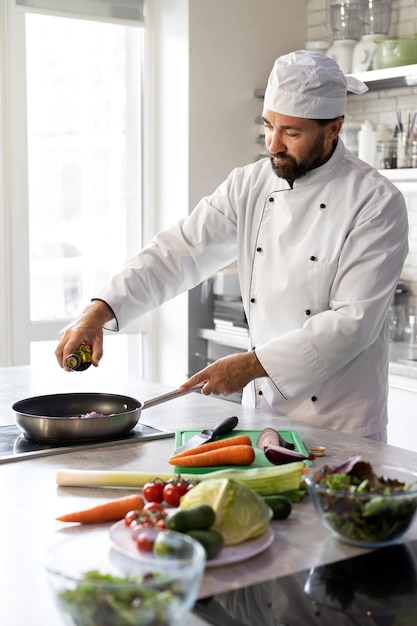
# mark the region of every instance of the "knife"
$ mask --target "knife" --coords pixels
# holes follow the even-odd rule
[[[222,420],[212,429],[205,429],[193,436],[176,450],[171,456],[209,442],[213,440],[218,436],[226,434],[233,430],[238,424],[238,416],[232,416]]]

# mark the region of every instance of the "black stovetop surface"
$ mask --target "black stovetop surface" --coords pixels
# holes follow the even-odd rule
[[[193,611],[213,626],[255,626],[253,624],[291,626],[417,626],[417,540],[403,544],[396,544],[332,563],[316,567],[287,576],[255,584],[211,597],[201,598],[196,602]]]
[[[16,425],[0,426],[0,463],[22,460],[29,458],[58,454],[77,450],[81,450],[109,446],[113,446],[128,443],[135,443],[146,440],[159,439],[173,437],[175,433],[168,431],[160,430],[145,424],[137,424],[136,427],[127,433],[111,439],[103,439],[78,443],[73,443],[69,444],[66,442],[54,443],[30,439],[21,432]]]

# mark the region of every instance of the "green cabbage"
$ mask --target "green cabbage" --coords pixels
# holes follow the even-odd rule
[[[241,483],[232,479],[207,479],[197,484],[181,498],[180,509],[187,509],[202,504],[209,504],[216,513],[216,519],[212,528],[220,533],[223,537],[225,546],[235,545],[256,537],[264,533],[272,517],[272,511],[260,496],[252,490]]]

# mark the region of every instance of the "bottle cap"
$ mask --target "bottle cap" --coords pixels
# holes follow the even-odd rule
[[[325,446],[319,445],[311,445],[309,449],[309,454],[319,457],[324,456],[326,452],[326,450]]]
[[[74,353],[67,356],[66,360],[66,364],[69,368],[73,369],[77,368],[80,364],[81,363],[81,359],[78,355]]]

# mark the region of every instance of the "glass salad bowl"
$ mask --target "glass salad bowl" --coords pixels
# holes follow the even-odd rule
[[[201,545],[191,537],[171,531],[163,531],[167,548],[162,554],[145,553],[139,558],[132,559],[112,548],[106,531],[89,531],[75,533],[70,537],[52,547],[46,557],[46,571],[54,599],[68,626],[91,626],[101,624],[108,626],[131,626],[136,623],[145,626],[181,626],[185,623],[187,612],[191,610],[197,597],[205,565],[205,552]]]
[[[353,457],[343,464],[334,468],[325,467],[319,470],[312,469],[304,477],[310,495],[323,526],[339,540],[350,545],[373,548],[391,545],[403,536],[409,529],[414,519],[417,503],[417,471],[389,465],[371,465],[357,457]]]

